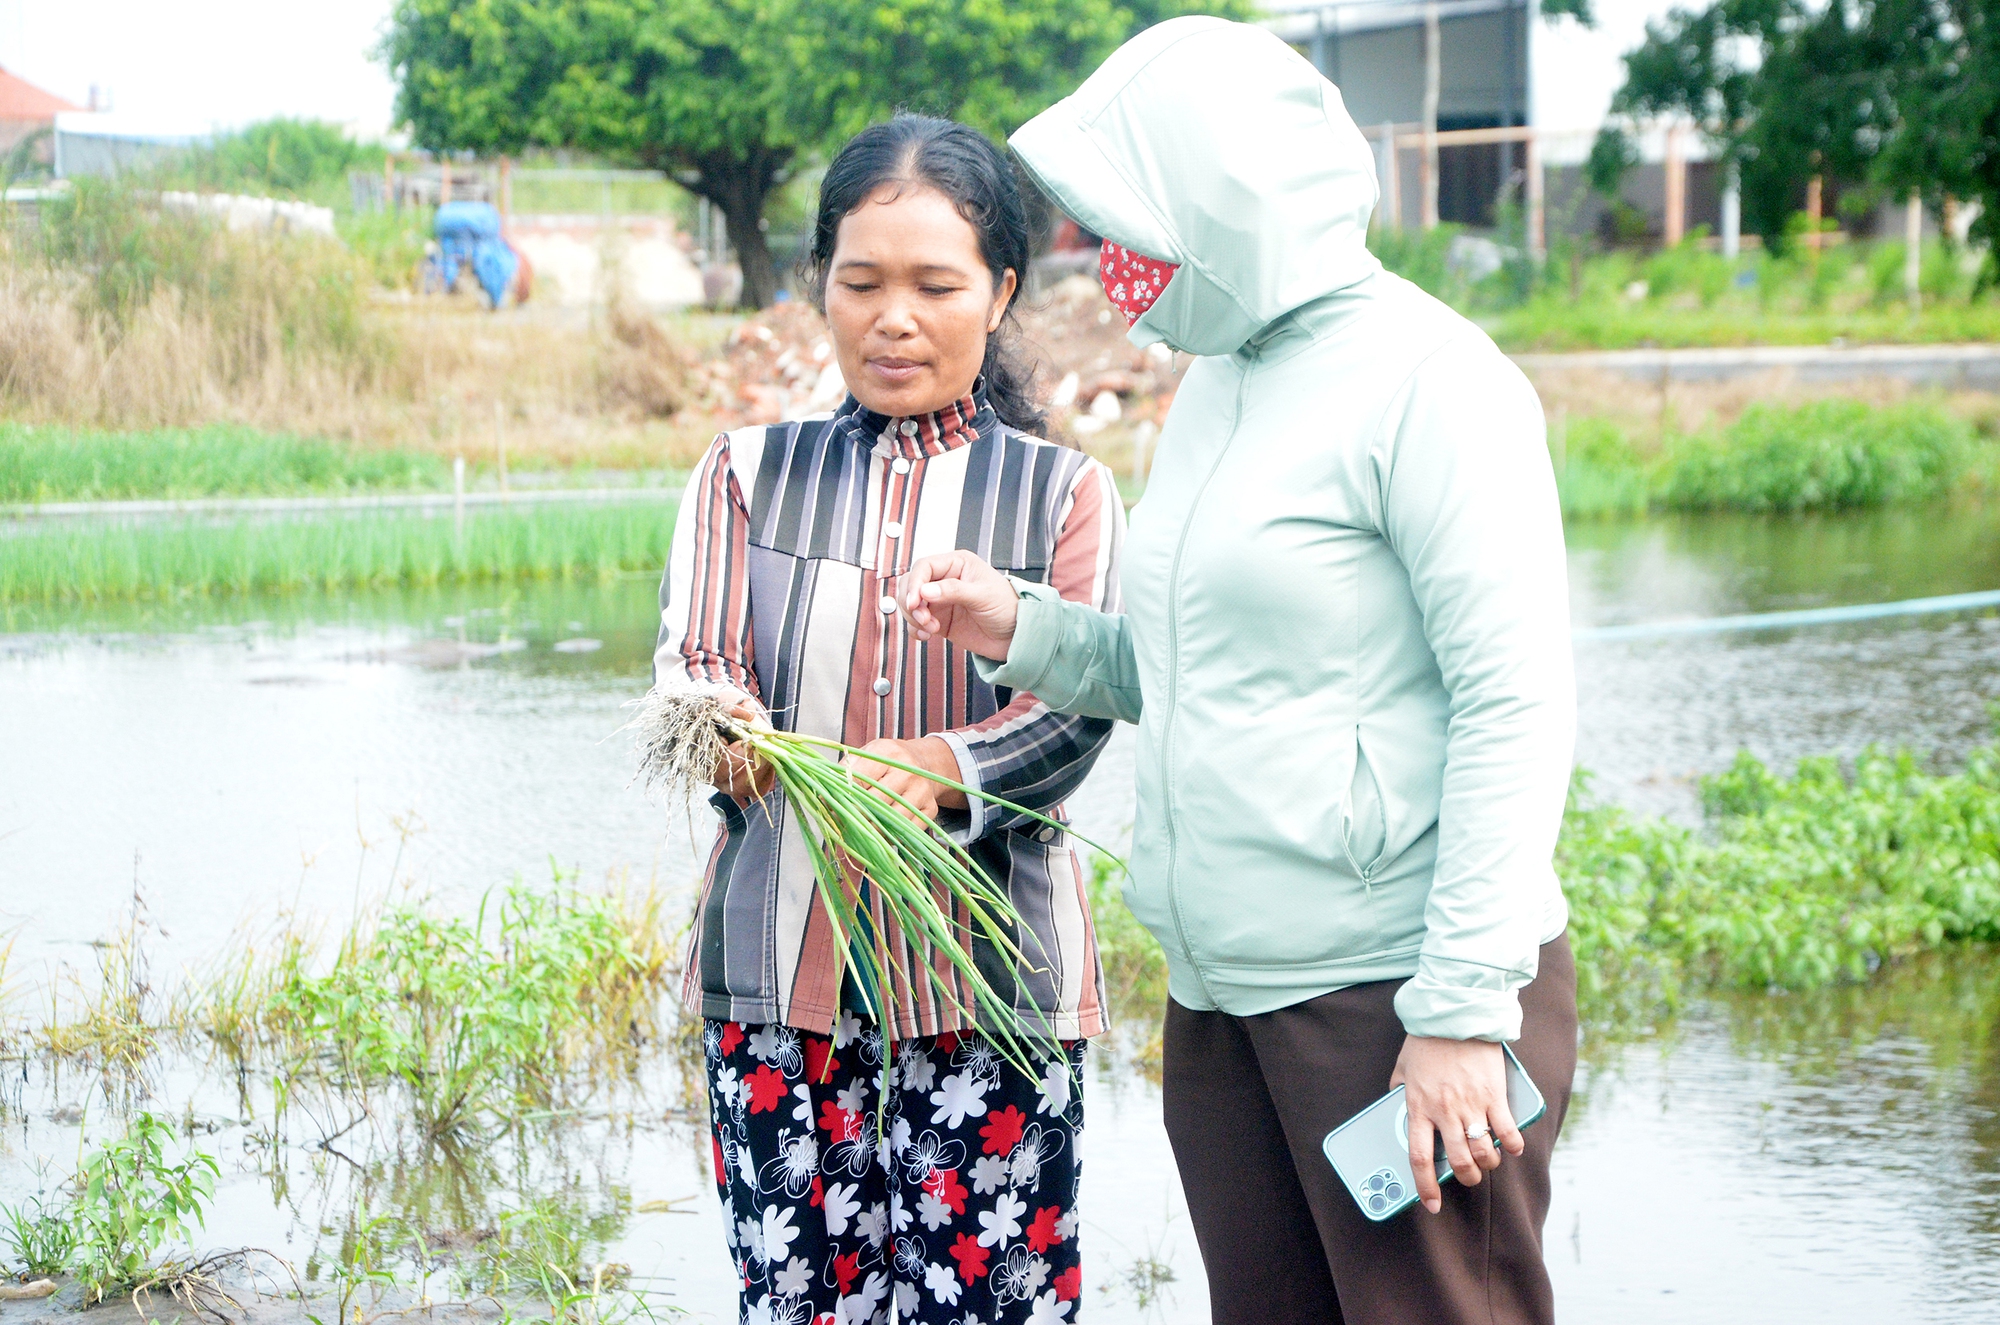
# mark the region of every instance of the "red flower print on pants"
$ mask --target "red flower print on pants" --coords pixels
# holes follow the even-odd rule
[[[1134,324],[1160,297],[1179,265],[1135,253],[1107,239],[1101,247],[1099,269],[1100,281],[1112,303],[1124,316],[1129,326]]]
[[[1017,1107],[1009,1105],[989,1115],[987,1123],[981,1127],[980,1134],[984,1141],[982,1153],[1004,1157],[1011,1153],[1021,1138],[1027,1116]]]
[[[1081,1266],[1074,1266],[1055,1277],[1053,1287],[1059,1301],[1074,1301],[1081,1293]]]
[[[1040,1209],[1025,1231],[1025,1237],[1031,1251],[1039,1255],[1047,1252],[1049,1248],[1063,1240],[1062,1234],[1057,1229],[1057,1223],[1061,1213],[1059,1207],[1049,1206]]]
[[[835,1100],[822,1101],[820,1126],[828,1135],[830,1143],[849,1142],[859,1136],[861,1129],[861,1119],[857,1113],[841,1108]]]
[[[829,1080],[832,1073],[840,1069],[840,1061],[833,1057],[832,1041],[815,1037],[808,1037],[805,1044],[806,1080],[811,1083],[819,1084]]]
[[[787,1092],[783,1072],[766,1064],[742,1082],[750,1097],[749,1111],[753,1114],[776,1109]]]
[[[742,1024],[732,1021],[723,1024],[720,1039],[720,1052],[725,1057],[731,1055],[744,1040],[745,1034]]]
[[[976,1238],[960,1232],[949,1253],[958,1263],[958,1270],[961,1280],[969,1286],[987,1274],[990,1250],[978,1244]]]

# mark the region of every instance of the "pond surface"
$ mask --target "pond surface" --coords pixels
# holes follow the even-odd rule
[[[8,982],[23,990],[94,972],[99,940],[129,924],[135,887],[156,980],[215,955],[238,929],[291,909],[342,924],[358,903],[406,889],[467,909],[496,884],[563,871],[589,884],[626,879],[689,897],[706,820],[669,812],[631,789],[621,706],[647,684],[654,585],[637,578],[599,587],[542,586],[0,613],[0,936],[15,936]],[[1711,1000],[1646,1044],[1592,1047],[1558,1159],[1547,1256],[1571,1321],[2000,1320],[2000,1068],[1991,1046],[2000,1004],[2000,964],[1978,954],[1895,971],[1868,988],[1801,997]],[[1691,817],[1696,775],[1723,767],[1742,745],[1781,764],[1808,754],[1905,744],[1951,761],[1992,734],[1987,705],[2000,696],[2000,618],[1956,614],[1793,630],[1578,645],[1582,761],[1603,798]],[[1571,530],[1573,616],[1578,625],[1622,624],[2000,589],[2000,509],[1970,509],[1793,520],[1713,519],[1581,525]],[[586,1125],[484,1158],[467,1201],[570,1192],[612,1256],[704,1318],[729,1317],[732,1288],[694,1118],[667,1070],[594,1106]],[[1107,1054],[1094,1074],[1084,1215],[1093,1320],[1206,1320],[1201,1277],[1151,1084]],[[209,1234],[214,1244],[272,1246],[302,1262],[357,1198],[417,1200],[438,1174],[396,1168],[394,1137],[352,1171],[319,1150],[269,1144],[241,1123],[234,1091],[181,1064],[152,1085],[156,1098],[214,1120],[227,1178]],[[79,1083],[28,1076],[10,1090],[0,1200],[34,1188],[36,1160],[72,1161]],[[1073,809],[1083,830],[1114,842],[1130,831],[1131,743],[1123,728]]]

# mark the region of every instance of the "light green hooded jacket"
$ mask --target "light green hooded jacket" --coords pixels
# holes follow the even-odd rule
[[[1179,268],[1130,337],[1197,355],[1175,399],[1122,559],[1125,616],[1104,615],[1027,584],[1009,659],[982,667],[995,683],[1031,691],[1055,708],[1138,723],[1138,808],[1127,902],[1167,951],[1171,997],[1190,1009],[1257,1015],[1357,983],[1409,977],[1395,1004],[1410,1034],[1503,1040],[1519,1036],[1518,989],[1535,976],[1539,946],[1564,931],[1567,910],[1550,862],[1573,757],[1574,704],[1561,521],[1538,400],[1526,380],[1472,323],[1380,267],[1363,242],[1377,192],[1372,156],[1330,83],[1268,31],[1207,17],[1159,24],[1124,45],[1076,92],[1021,128],[1011,144],[1054,201],[1087,229]]]

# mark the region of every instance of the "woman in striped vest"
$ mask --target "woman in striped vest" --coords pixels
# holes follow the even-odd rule
[[[851,395],[832,416],[733,431],[715,439],[688,486],[662,591],[656,677],[725,685],[738,693],[741,712],[849,744],[1056,816],[1110,734],[1110,720],[1056,714],[1029,692],[988,684],[959,645],[916,639],[897,610],[899,577],[921,557],[961,549],[1083,606],[1116,613],[1123,509],[1105,466],[1037,436],[1044,422],[1012,353],[1014,297],[1030,256],[1027,211],[1006,160],[982,134],[948,121],[902,114],[851,139],[824,176],[807,275]],[[1025,923],[1020,945],[1032,970],[1012,980],[997,953],[981,964],[1029,1022],[1049,1027],[1068,1050],[1032,1076],[1005,1062],[958,1010],[921,982],[891,992],[897,1025],[871,1025],[818,900],[806,843],[765,770],[736,759],[717,773],[718,832],[694,926],[685,998],[704,1019],[716,1172],[747,1320],[886,1320],[891,1301],[906,1322],[1074,1320],[1080,1293],[1076,1201],[1082,1043],[1105,1028],[1104,992],[1082,868],[1064,835],[913,774],[868,761],[859,767],[938,820],[1007,891]],[[938,963],[910,936],[889,933],[893,969]],[[888,1039],[895,1043],[885,1099],[881,1071]],[[878,1105],[889,1117],[882,1145],[873,1126]]]

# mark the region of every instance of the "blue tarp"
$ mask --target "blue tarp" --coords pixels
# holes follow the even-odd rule
[[[438,266],[445,290],[455,287],[461,265],[469,265],[495,310],[499,308],[518,271],[519,259],[501,234],[501,218],[495,206],[479,202],[454,202],[441,205],[436,212],[435,232],[439,247]]]

